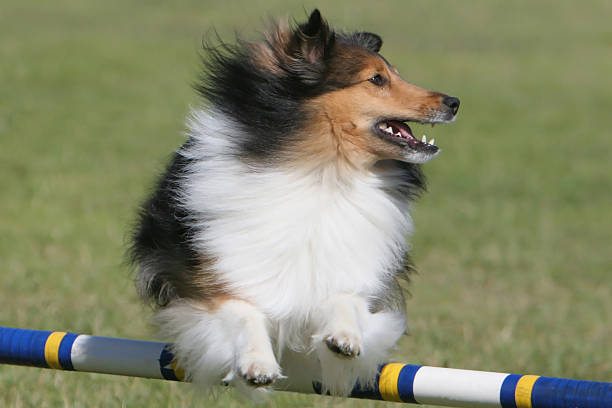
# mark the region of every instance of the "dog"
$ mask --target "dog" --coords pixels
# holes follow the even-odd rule
[[[304,23],[276,22],[259,43],[238,39],[236,44],[204,45],[203,73],[195,88],[206,102],[192,111],[187,121],[187,139],[175,154],[151,197],[141,208],[130,251],[136,271],[136,285],[143,298],[154,306],[154,320],[163,336],[172,341],[174,355],[188,379],[202,387],[223,383],[249,389],[267,389],[273,386],[309,391],[318,383],[322,391],[336,395],[348,395],[357,381],[363,386],[373,383],[378,367],[407,328],[402,284],[412,270],[407,241],[412,229],[410,204],[426,187],[420,165],[439,155],[434,140],[416,139],[408,122],[435,124],[455,121],[459,99],[404,82],[397,69],[379,54],[383,40],[370,32],[334,32],[316,9]]]

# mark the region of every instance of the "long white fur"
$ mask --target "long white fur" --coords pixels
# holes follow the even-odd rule
[[[347,394],[358,377],[362,383],[372,380],[378,365],[406,328],[403,314],[389,312],[369,313],[366,300],[383,290],[386,279],[400,267],[406,247],[406,238],[412,228],[408,202],[392,192],[405,181],[393,166],[378,166],[372,170],[347,172],[332,163],[297,167],[252,167],[236,157],[237,145],[243,136],[230,119],[218,113],[198,109],[193,111],[188,123],[189,135],[196,143],[178,152],[194,161],[184,178],[184,196],[182,200],[192,223],[201,232],[195,239],[196,246],[216,260],[214,268],[220,279],[244,302],[208,311],[202,306],[179,302],[161,311],[157,318],[164,332],[173,338],[178,359],[194,381],[200,384],[217,384],[221,377],[239,375],[245,352],[251,348],[265,350],[274,347],[276,357],[292,381],[290,356],[315,360],[315,371],[304,377],[304,381],[321,380],[324,388],[335,394]],[[352,360],[343,360],[327,349],[323,342],[324,337],[348,330],[360,343],[361,355]],[[263,361],[274,370],[274,356],[262,351]],[[250,328],[242,327],[248,320]]]

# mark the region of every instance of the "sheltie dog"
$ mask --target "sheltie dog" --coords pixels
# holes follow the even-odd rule
[[[435,143],[416,139],[406,121],[433,124],[454,121],[459,105],[459,99],[409,84],[400,77],[398,70],[379,54],[383,40],[370,32],[343,33],[332,31],[317,9],[304,24],[276,23],[261,42],[239,41],[234,45],[205,46],[204,73],[195,88],[207,102],[190,113],[187,141],[178,149],[151,197],[142,207],[131,250],[139,293],[155,307],[155,321],[164,336],[173,342],[173,353],[189,379],[200,386],[230,383],[246,389],[272,386],[308,390],[318,383],[323,392],[346,396],[357,382],[363,386],[373,382],[378,366],[405,331],[406,320],[402,281],[412,269],[406,240],[412,229],[410,202],[425,188],[420,166],[440,153]]]

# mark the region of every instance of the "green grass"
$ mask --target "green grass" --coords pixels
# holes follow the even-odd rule
[[[414,256],[420,271],[410,289],[411,335],[402,341],[395,360],[423,364],[612,381],[612,141],[610,131],[612,108],[612,28],[612,5],[604,0],[582,2],[404,1],[318,3],[324,14],[338,27],[375,31],[385,38],[384,54],[414,83],[461,97],[460,121],[450,126],[424,130],[444,148],[439,158],[426,166],[431,189],[415,208]],[[214,25],[227,39],[236,28],[252,38],[266,15],[303,15],[315,2],[141,2],[63,0],[51,2],[4,0],[0,22],[0,325],[146,339],[153,337],[146,310],[139,303],[122,257],[126,239],[137,207],[173,149],[181,143],[184,115],[197,100],[189,85],[197,73],[201,35]],[[4,366],[0,368],[0,406],[15,407],[176,407],[199,406],[186,385],[150,380]],[[358,402],[280,393],[270,399],[269,406],[383,406],[374,402]],[[233,407],[247,404],[230,391],[205,406]]]

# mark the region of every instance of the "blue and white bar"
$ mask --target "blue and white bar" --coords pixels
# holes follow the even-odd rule
[[[353,396],[390,401],[457,407],[528,408],[612,408],[612,383],[576,380],[547,377],[444,368],[393,363],[389,363],[381,367],[376,390],[353,390]]]
[[[381,366],[376,384],[373,388],[363,389],[358,386],[352,392],[351,397],[410,403],[458,407],[525,408],[612,408],[612,383],[575,380],[557,378],[432,367],[394,363]],[[184,374],[175,365],[169,344],[156,342],[102,337],[62,332],[54,332],[0,327],[0,364],[22,365],[58,369],[180,381],[184,380]],[[317,392],[320,387],[313,383],[313,392]]]
[[[103,337],[62,332],[55,332],[23,329],[0,327],[0,364],[22,365],[65,370],[99,373],[179,381],[183,380],[183,372],[174,366],[174,358],[169,349],[169,345],[165,343],[136,340]]]

